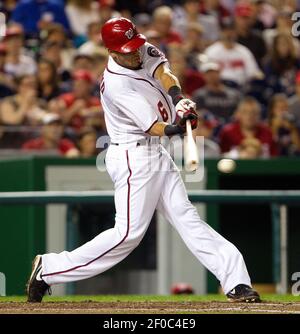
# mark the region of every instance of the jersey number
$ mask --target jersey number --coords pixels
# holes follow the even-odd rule
[[[164,122],[166,122],[168,119],[168,115],[167,111],[164,107],[162,102],[160,100],[157,105],[159,111],[161,115]]]

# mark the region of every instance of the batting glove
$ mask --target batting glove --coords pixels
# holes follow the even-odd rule
[[[189,99],[187,99],[186,98],[181,100],[177,103],[175,107],[177,115],[179,116],[180,120],[179,124],[183,127],[188,119],[192,122],[191,123],[192,129],[196,129],[198,121],[198,116],[195,109],[196,109],[196,104],[192,101]]]
[[[185,98],[183,98],[177,103],[175,107],[177,115],[181,118],[184,118],[185,114],[189,112],[190,110],[194,110],[196,109],[196,105],[192,100]]]

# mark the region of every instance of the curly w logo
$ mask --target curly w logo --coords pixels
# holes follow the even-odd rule
[[[129,30],[125,32],[125,34],[128,39],[132,39],[134,35],[134,32],[132,28],[129,29]]]

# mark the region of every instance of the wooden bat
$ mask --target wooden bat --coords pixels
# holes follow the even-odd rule
[[[184,159],[185,169],[188,171],[196,171],[198,167],[199,163],[199,159],[198,150],[192,134],[192,129],[190,120],[186,120],[186,129],[187,135],[185,136],[184,147]]]

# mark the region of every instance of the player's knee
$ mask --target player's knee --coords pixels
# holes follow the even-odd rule
[[[137,231],[129,231],[127,238],[126,238],[128,243],[129,243],[135,247],[138,246],[141,241],[143,237],[144,236],[140,233],[135,232]]]
[[[136,233],[135,233],[129,229],[130,230],[124,230],[126,229],[116,227],[115,230],[116,233],[118,237],[117,238],[117,239],[121,239],[123,241],[119,242],[119,249],[123,248],[123,251],[130,252],[135,248],[138,246],[142,239],[142,237],[140,234]]]
[[[242,256],[240,252],[236,246],[232,243],[228,241],[227,241],[225,245],[223,247],[223,252],[224,252],[229,255],[230,255],[230,257],[238,258]]]
[[[183,217],[187,215],[192,215],[197,214],[197,212],[195,208],[189,200],[187,200],[173,206],[172,209],[172,211],[175,217]]]

